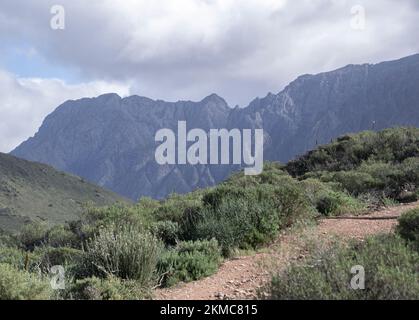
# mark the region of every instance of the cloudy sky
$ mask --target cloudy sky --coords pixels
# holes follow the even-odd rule
[[[0,0],[0,151],[8,152],[37,131],[44,117],[66,100],[95,96],[108,92],[115,92],[123,96],[135,94],[172,101],[179,100],[199,100],[214,92],[224,97],[231,106],[245,106],[255,97],[278,92],[298,75],[331,70],[352,63],[371,63],[395,59],[419,52],[419,0],[175,0]],[[56,30],[51,27],[51,18],[55,23],[57,16],[50,11],[57,4],[64,8],[65,28]]]

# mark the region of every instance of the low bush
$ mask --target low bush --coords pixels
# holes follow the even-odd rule
[[[45,241],[49,246],[54,247],[79,247],[80,238],[74,233],[72,231],[68,226],[61,225],[57,225],[48,230],[45,237]]]
[[[19,233],[17,237],[20,243],[28,250],[33,250],[36,246],[40,246],[44,244],[46,240],[46,237],[48,229],[47,225],[43,223],[38,222],[34,223],[31,223],[24,226]]]
[[[142,227],[148,224],[145,216],[141,214],[141,211],[138,211],[136,206],[131,207],[118,204],[113,206],[105,207],[87,207],[82,217],[82,223],[88,225],[92,229],[94,229],[89,232],[94,233],[101,228],[111,225],[119,226],[130,225],[138,227]]]
[[[413,243],[419,251],[419,209],[413,209],[402,215],[399,219],[399,223],[397,229],[398,234],[404,239]]]
[[[270,299],[295,299],[299,300],[340,299],[382,300],[419,299],[419,254],[408,247],[402,239],[388,235],[372,238],[361,244],[353,244],[348,247],[337,245],[327,251],[316,254],[303,264],[295,263],[284,272],[274,277],[269,288]],[[353,276],[351,269],[355,266],[363,266],[365,271],[365,290],[355,290],[351,288],[350,283]]]
[[[322,214],[326,216],[338,216],[344,214],[357,214],[362,212],[365,210],[365,206],[362,202],[357,199],[350,196],[344,193],[340,192],[329,191],[320,195],[319,196],[316,203],[316,209]]]
[[[216,238],[218,241],[226,257],[236,248],[254,248],[270,241],[277,235],[278,231],[291,225],[297,220],[305,218],[311,213],[309,204],[302,189],[295,180],[288,176],[281,177],[283,183],[277,186],[265,184],[255,187],[250,187],[245,189],[229,185],[223,185],[206,194],[203,199],[204,206],[200,211],[187,214],[182,224],[183,230],[187,229],[187,234],[192,240]]]
[[[42,271],[47,273],[52,266],[56,266],[58,265],[71,267],[69,266],[80,263],[83,257],[83,251],[77,249],[65,247],[56,248],[52,247],[42,247],[36,249],[35,253],[39,256],[39,266]]]
[[[115,277],[110,277],[103,279],[93,277],[85,279],[77,280],[68,287],[60,296],[65,299],[80,300],[140,300],[149,298],[149,293],[141,287],[134,281],[122,280]]]
[[[369,174],[364,172],[352,171],[341,171],[334,174],[331,181],[340,183],[346,191],[347,191],[352,195],[356,196],[369,191],[375,188],[377,183],[375,179]]]
[[[190,233],[196,235],[196,239],[210,239],[214,238],[218,240],[225,256],[228,256],[235,248],[239,247],[243,248],[254,247],[260,244],[265,243],[272,239],[277,233],[280,227],[280,220],[279,207],[276,207],[273,198],[269,199],[261,195],[261,200],[257,201],[254,197],[246,197],[233,199],[227,198],[220,203],[213,206],[207,206],[201,211],[197,220],[193,226],[195,231]],[[249,194],[258,190],[247,190]]]
[[[202,197],[205,191],[197,191],[184,195],[173,194],[168,198],[156,209],[152,213],[153,219],[157,221],[167,221],[169,220],[178,223],[180,223],[185,211],[189,208],[200,207],[202,203]]]
[[[100,229],[99,233],[86,245],[85,267],[93,271],[92,275],[100,276],[102,277],[111,275],[116,276],[122,279],[129,279],[136,280],[140,286],[147,286],[151,284],[154,279],[157,261],[162,249],[162,244],[157,238],[149,233],[134,226],[118,226],[112,225],[105,228]]]
[[[0,247],[15,247],[19,246],[19,242],[16,237],[15,237],[10,234],[5,232],[0,229]]]
[[[215,239],[208,241],[184,242],[180,242],[175,248],[167,250],[162,256],[159,262],[159,271],[163,274],[162,285],[165,286],[171,286],[181,281],[186,282],[197,280],[210,275],[216,272],[222,260],[221,253],[218,243]]]
[[[159,221],[153,224],[151,228],[151,232],[158,238],[162,240],[166,245],[170,245],[172,246],[176,244],[179,238],[180,228],[178,223],[168,220],[166,221]]]
[[[0,263],[0,300],[48,300],[52,295],[52,290],[49,282],[48,281],[28,272],[19,270],[18,268],[9,264]]]
[[[25,258],[26,254],[23,250],[13,247],[0,247],[0,264],[9,264],[20,269],[24,269],[25,263]]]
[[[307,198],[312,206],[321,214],[327,216],[335,216],[347,213],[350,214],[357,214],[363,212],[366,208],[366,204],[362,201],[342,191],[341,184],[337,184],[334,182],[321,182],[320,180],[313,178],[308,178],[299,182],[304,191]]]

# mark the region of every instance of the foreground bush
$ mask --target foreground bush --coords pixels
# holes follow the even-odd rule
[[[217,270],[222,260],[220,249],[216,240],[214,239],[209,241],[181,242],[174,248],[167,251],[163,254],[159,263],[159,269],[163,275],[162,284],[164,286],[171,286],[181,281],[186,282],[197,280],[214,274]]]
[[[157,262],[162,249],[161,242],[151,234],[135,227],[129,226],[111,226],[101,229],[98,234],[86,245],[86,255],[85,259],[86,267],[92,269],[94,275],[107,276],[116,276],[122,279],[135,279],[140,286],[149,286],[154,279]]]
[[[399,224],[397,228],[397,231],[400,235],[404,239],[412,242],[419,251],[419,209],[413,209],[402,215],[399,219]]]
[[[46,300],[50,298],[52,294],[52,290],[50,284],[47,280],[42,279],[33,274],[20,270],[13,266],[8,264],[0,264],[0,300]]]
[[[204,205],[201,210],[194,210],[187,212],[181,225],[185,232],[184,239],[217,239],[226,257],[236,248],[254,248],[267,243],[276,237],[279,230],[292,225],[295,221],[306,217],[310,213],[309,206],[303,191],[296,181],[288,176],[282,178],[282,184],[275,186],[264,184],[256,187],[240,188],[233,185],[223,185],[206,194],[203,199]]]
[[[115,277],[110,277],[103,279],[93,277],[80,280],[77,280],[73,283],[61,294],[61,298],[75,300],[140,300],[148,298],[148,293],[140,286],[135,281],[121,280]]]
[[[294,264],[283,273],[274,277],[269,289],[271,299],[307,299],[311,300],[324,299],[357,299],[368,300],[419,299],[419,254],[408,247],[402,239],[394,236],[380,236],[369,240],[360,245],[353,245],[348,248],[338,245],[327,251],[314,256],[304,264]],[[353,290],[350,286],[351,279],[354,275],[350,273],[352,266],[362,265],[365,269],[365,290]]]
[[[278,214],[273,214],[271,205],[266,202],[263,206],[256,203],[249,203],[243,200],[227,200],[215,208],[206,208],[202,213],[202,218],[195,224],[197,239],[217,239],[221,246],[224,256],[229,256],[235,248],[245,248],[254,247],[262,243],[265,243],[274,237],[279,229]]]

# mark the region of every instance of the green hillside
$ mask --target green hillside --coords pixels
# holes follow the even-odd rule
[[[61,223],[76,219],[83,210],[83,205],[90,201],[97,206],[109,205],[118,202],[129,203],[126,199],[92,184],[86,182],[81,178],[60,172],[49,166],[20,159],[0,152],[0,229],[8,231],[19,229],[25,223],[33,221],[46,221],[50,224]]]
[[[322,182],[336,183],[353,196],[371,194],[393,199],[402,202],[410,202],[418,199],[419,175],[419,128],[398,128],[396,129],[387,129],[377,133],[368,131],[357,134],[344,136],[328,145],[322,146],[287,164],[286,169],[292,176],[302,180],[310,178],[318,179]]]

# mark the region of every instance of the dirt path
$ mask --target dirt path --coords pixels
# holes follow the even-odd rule
[[[240,257],[227,261],[222,265],[216,274],[201,280],[189,283],[183,283],[168,289],[159,289],[155,291],[155,299],[170,300],[244,299],[251,299],[256,297],[256,293],[262,285],[269,281],[271,275],[268,270],[278,270],[287,266],[290,262],[305,258],[309,250],[308,246],[314,239],[318,243],[326,243],[328,239],[336,237],[352,238],[360,240],[368,236],[383,233],[391,233],[397,222],[395,218],[408,210],[419,206],[419,202],[411,204],[397,206],[374,212],[363,217],[371,218],[386,217],[391,219],[372,220],[368,219],[324,219],[316,226],[308,226],[295,230],[285,231],[270,247],[252,255]],[[319,239],[326,240],[318,242]]]

